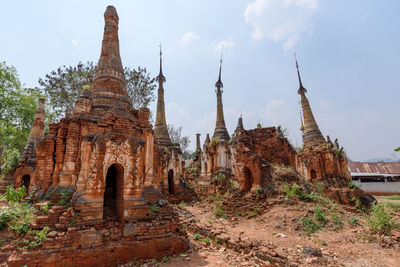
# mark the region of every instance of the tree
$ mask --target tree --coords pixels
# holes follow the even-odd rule
[[[7,66],[5,62],[0,62],[0,176],[6,174],[12,167],[16,166],[20,157],[20,154],[24,148],[29,135],[38,101],[39,93],[37,90],[32,89],[22,88],[19,79],[17,71],[14,66]]]
[[[90,89],[93,83],[96,66],[93,62],[87,62],[86,64],[79,62],[77,66],[62,66],[46,75],[44,79],[40,78],[39,80],[40,90],[43,91],[47,98],[47,102],[51,107],[56,119],[60,119],[67,112],[71,111],[73,108],[77,98],[83,89]],[[137,69],[132,69],[127,67],[124,69],[126,80],[126,89],[128,94],[132,100],[134,108],[138,108],[147,107],[155,98],[154,91],[156,87],[155,83],[155,79],[150,77],[150,75],[145,68],[138,67]]]
[[[399,152],[400,152],[400,147],[399,147],[395,149],[394,150],[394,151]]]
[[[187,136],[182,136],[182,127],[175,128],[173,125],[168,124],[167,129],[172,142],[175,143],[179,143],[182,151],[184,153],[189,151],[187,150],[190,143],[189,137]]]

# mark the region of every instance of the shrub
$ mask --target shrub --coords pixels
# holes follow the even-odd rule
[[[151,214],[156,213],[157,213],[158,208],[157,207],[155,204],[150,208],[150,213],[153,213]]]
[[[352,217],[348,219],[348,221],[350,225],[354,226],[359,224],[359,222],[358,218],[354,217]]]
[[[19,188],[16,191],[12,185],[9,185],[6,190],[5,197],[7,201],[12,203],[15,202],[21,202],[26,194],[26,189],[24,185]]]
[[[206,244],[209,245],[210,243],[210,239],[207,237],[204,238],[199,241],[201,241]]]
[[[343,219],[335,214],[333,213],[331,213],[330,216],[331,220],[335,223],[335,225],[339,228],[343,227]]]
[[[180,206],[178,207],[182,209],[186,207],[186,203],[182,202],[181,202],[177,205]]]
[[[215,207],[214,212],[215,216],[218,218],[222,217],[225,218],[226,218],[226,215],[222,207],[222,206],[219,205]]]
[[[8,223],[12,218],[13,217],[11,211],[7,209],[4,209],[0,211],[0,230],[2,230],[6,228]]]
[[[367,221],[367,224],[375,233],[389,235],[391,234],[391,231],[394,227],[394,223],[392,217],[392,216],[386,209],[383,203],[373,203],[372,206],[372,210],[370,215]]]
[[[303,227],[307,232],[309,234],[314,233],[319,227],[319,225],[311,218],[307,217],[303,217],[301,222]]]
[[[26,249],[30,249],[43,244],[44,241],[47,237],[48,232],[49,228],[47,227],[45,227],[40,231],[37,230],[31,231],[28,233],[34,234],[34,240],[26,242],[25,241],[26,245],[24,248]]]
[[[70,198],[69,194],[67,190],[64,189],[60,191],[60,194],[62,197],[60,201],[58,203],[59,206],[69,206],[69,198]]]
[[[324,210],[322,208],[318,207],[316,207],[316,209],[314,211],[314,216],[319,222],[324,223],[325,223],[326,220],[324,216]]]
[[[44,205],[42,205],[40,209],[46,214],[48,211],[53,205],[54,204],[50,201]]]
[[[296,184],[292,184],[291,186],[285,185],[283,185],[283,186],[285,193],[286,197],[290,199],[294,196],[295,193],[297,195],[300,190],[298,185]]]
[[[214,137],[211,139],[210,145],[213,146],[215,146],[219,144],[219,139]]]
[[[356,185],[355,185],[351,180],[347,185],[349,188],[353,189],[360,188]]]
[[[194,240],[199,240],[201,237],[201,235],[197,233],[196,232],[193,236]]]
[[[34,213],[35,211],[34,207],[29,204],[30,203],[26,203],[22,202],[24,203],[13,203],[11,208],[10,211],[12,215],[12,217],[9,223],[9,229],[15,231],[19,234],[23,234],[29,232],[30,228],[31,225],[35,217]]]

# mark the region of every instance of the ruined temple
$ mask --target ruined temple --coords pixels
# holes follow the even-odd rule
[[[119,50],[118,27],[119,18],[114,6],[108,6],[104,14],[105,24],[101,52],[91,89],[82,91],[76,102],[74,109],[57,123],[50,124],[48,134],[44,136],[44,100],[40,100],[29,140],[14,176],[16,186],[25,183],[36,206],[40,206],[46,198],[56,203],[64,203],[70,200],[69,207],[56,205],[46,214],[37,217],[33,227],[38,228],[48,226],[53,231],[65,231],[64,237],[47,238],[43,246],[43,251],[32,251],[21,258],[15,257],[9,262],[13,267],[25,264],[54,264],[58,261],[69,262],[73,265],[100,266],[128,262],[136,258],[149,258],[175,254],[186,249],[188,244],[185,232],[180,227],[178,215],[163,198],[162,192],[181,172],[179,148],[172,144],[166,130],[163,96],[163,76],[160,64],[159,87],[159,100],[157,110],[157,121],[154,133],[149,120],[150,111],[146,108],[135,110],[125,88],[126,83]],[[58,202],[59,198],[64,198],[64,202]],[[172,170],[173,176],[167,175]],[[52,257],[47,257],[50,250]]]
[[[167,192],[172,195],[178,194],[182,189],[180,186],[180,181],[183,175],[182,158],[182,152],[179,143],[173,143],[169,135],[166,121],[164,97],[164,84],[166,79],[162,71],[162,58],[161,43],[160,45],[160,68],[159,73],[156,79],[158,83],[158,95],[157,102],[156,119],[154,127],[154,132],[155,144],[161,149],[160,154],[162,157],[161,175],[165,178],[163,180],[168,187],[164,192]]]
[[[269,127],[246,130],[243,125],[243,119],[241,115],[231,140],[226,129],[223,113],[222,98],[221,64],[216,85],[217,101],[217,119],[213,137],[211,140],[207,137],[201,153],[201,171],[202,183],[217,184],[221,188],[221,180],[231,177],[237,182],[241,191],[246,192],[258,190],[267,191],[271,193],[277,192],[277,185],[284,181],[288,182],[293,178],[308,181],[325,184],[326,188],[330,188],[330,194],[335,194],[332,185],[346,185],[350,180],[346,157],[343,148],[339,148],[337,138],[333,144],[329,137],[327,142],[319,129],[306,94],[307,90],[303,86],[297,61],[296,65],[299,84],[298,94],[301,98],[302,113],[301,118],[301,128],[303,140],[303,147],[297,153],[284,134],[280,126],[276,127]],[[292,173],[292,178],[285,178],[285,173],[280,173],[280,178],[274,174],[275,167],[283,168]],[[332,197],[338,199],[337,195]]]
[[[221,78],[222,64],[222,57],[220,61],[219,74],[218,79],[215,85],[216,89],[217,102],[216,123],[213,136],[211,140],[209,140],[209,136],[207,134],[207,138],[204,144],[203,152],[201,158],[201,175],[208,178],[219,174],[229,177],[232,173],[232,155],[229,146],[230,136],[226,128],[225,123],[223,108],[222,96],[223,90],[222,91],[223,85]]]
[[[347,182],[351,179],[348,167],[346,156],[342,148],[340,148],[336,138],[335,144],[333,144],[328,136],[328,141],[326,141],[321,132],[315,119],[306,94],[307,90],[303,86],[300,74],[297,59],[296,64],[299,86],[298,93],[301,98],[302,115],[301,120],[301,128],[303,135],[303,146],[297,155],[296,166],[297,170],[305,177],[309,180],[315,182],[324,182],[328,183],[340,180]]]

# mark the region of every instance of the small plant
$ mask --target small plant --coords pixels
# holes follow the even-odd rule
[[[10,211],[12,215],[12,217],[8,225],[10,231],[11,230],[16,231],[17,233],[21,235],[26,233],[29,232],[32,223],[35,217],[34,213],[35,209],[28,203],[27,203],[21,202],[23,203],[13,203],[11,208]]]
[[[6,228],[8,223],[12,218],[13,216],[9,209],[2,209],[0,212],[0,230],[2,230]]]
[[[50,201],[48,202],[44,205],[43,204],[40,208],[43,212],[43,213],[47,214],[47,213],[49,210],[53,205],[54,204]]]
[[[224,217],[222,218],[226,218],[226,216],[225,212],[222,207],[223,206],[217,205],[214,210],[214,213],[217,218]]]
[[[49,228],[48,227],[44,227],[41,231],[34,230],[29,232],[30,234],[34,234],[34,240],[26,242],[26,246],[24,246],[24,249],[30,249],[43,244],[44,241],[47,237],[48,232]]]
[[[69,204],[69,198],[70,198],[69,194],[67,190],[64,189],[60,191],[60,195],[62,196],[61,200],[57,203],[59,206],[69,206],[70,202]]]
[[[287,198],[290,199],[296,194],[296,195],[300,194],[298,192],[300,191],[299,186],[296,184],[292,184],[291,186],[285,185],[283,185],[284,190]]]
[[[182,209],[186,207],[186,203],[182,202],[181,201],[178,205],[178,207]]]
[[[154,204],[150,209],[150,213],[152,214],[156,214],[158,209],[158,207]]]
[[[307,217],[303,217],[301,222],[303,227],[307,232],[309,234],[314,233],[319,227],[319,225],[311,218]]]
[[[314,216],[319,222],[323,224],[324,222],[325,224],[326,218],[325,220],[324,213],[325,213],[323,209],[319,207],[315,207],[317,208],[314,211]]]
[[[390,235],[391,231],[394,227],[394,223],[392,217],[392,216],[386,209],[383,203],[373,203],[371,213],[367,221],[367,224],[375,233],[380,234]]]
[[[342,228],[343,226],[343,219],[335,214],[333,213],[331,213],[330,216],[331,219],[338,228]]]
[[[208,245],[210,244],[210,239],[207,237],[204,238],[200,240],[200,241]]]
[[[168,257],[166,256],[165,255],[162,259],[163,264],[164,263],[167,263],[168,261]]]
[[[18,190],[14,189],[13,185],[9,185],[6,190],[5,197],[7,201],[11,203],[16,202],[21,202],[25,196],[26,194],[26,189],[24,185],[22,185]]]
[[[257,197],[259,197],[261,193],[261,188],[257,188],[256,191]]]
[[[359,223],[359,219],[355,217],[352,217],[348,219],[349,224],[352,226],[358,225]]]
[[[222,243],[222,240],[217,236],[215,239],[215,243],[220,244]]]
[[[214,137],[211,139],[210,145],[213,147],[217,146],[219,143],[219,139]]]
[[[196,233],[193,235],[193,239],[196,240],[200,240],[202,236],[200,234]]]
[[[356,189],[359,187],[356,185],[351,181],[349,182],[348,182],[347,186],[352,189]]]

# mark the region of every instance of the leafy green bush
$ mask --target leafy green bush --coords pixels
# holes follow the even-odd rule
[[[35,217],[35,208],[31,205],[28,203],[23,202],[21,203],[13,203],[10,210],[12,217],[9,223],[9,229],[15,231],[20,235],[29,232],[32,223]]]
[[[286,197],[289,199],[290,199],[296,194],[297,196],[299,191],[300,193],[300,189],[298,185],[296,184],[292,184],[291,186],[285,185],[283,185],[283,188],[285,192]]]
[[[19,188],[16,190],[13,185],[9,185],[6,190],[5,197],[7,201],[11,203],[16,202],[20,202],[22,201],[26,194],[26,189],[24,185],[23,185]]]
[[[30,249],[43,244],[44,241],[47,237],[48,232],[49,228],[48,227],[44,227],[41,231],[35,230],[29,232],[30,234],[34,234],[34,240],[30,241],[27,240],[23,243],[27,244],[24,247],[24,249]]]
[[[0,230],[2,230],[6,228],[8,223],[12,218],[12,213],[7,209],[2,209],[0,212]]]
[[[383,203],[373,203],[371,213],[367,221],[367,224],[375,233],[380,234],[390,235],[391,234],[391,230],[394,228],[394,224],[392,216],[386,209]]]

